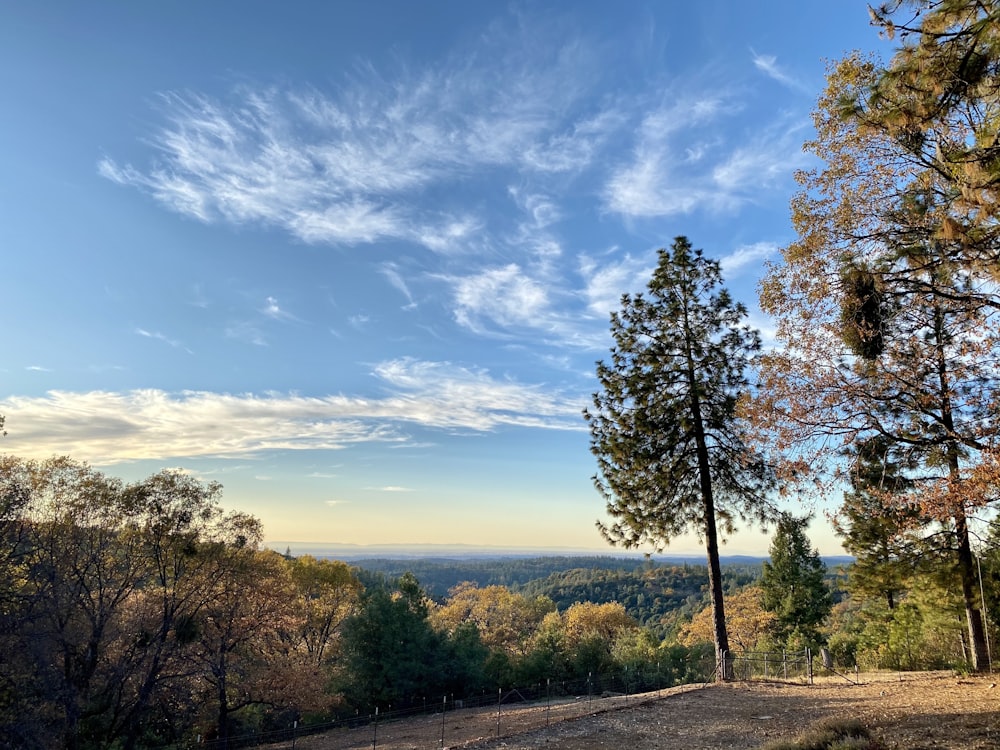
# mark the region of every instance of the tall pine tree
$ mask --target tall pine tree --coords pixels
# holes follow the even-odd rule
[[[826,567],[816,550],[811,547],[805,531],[809,519],[784,514],[780,519],[770,547],[770,560],[764,563],[761,583],[764,609],[775,614],[776,620],[773,629],[779,642],[798,648],[801,644],[816,648],[823,642],[818,628],[830,614],[832,607],[832,596],[824,580]]]
[[[918,507],[906,501],[906,493],[912,489],[914,483],[906,474],[909,469],[894,450],[895,446],[883,436],[876,436],[860,442],[851,452],[850,490],[845,492],[842,506],[833,519],[834,528],[843,541],[844,549],[856,558],[850,569],[850,585],[852,592],[862,598],[881,599],[889,610],[894,610],[913,573],[922,548],[918,535],[931,520],[921,514]]]
[[[735,302],[723,287],[719,264],[704,257],[685,237],[677,237],[670,252],[662,249],[647,294],[623,295],[621,311],[611,314],[611,331],[614,341],[610,362],[597,362],[597,374],[602,390],[594,394],[594,409],[584,411],[591,431],[591,448],[599,463],[594,483],[605,499],[613,524],[598,526],[609,542],[631,548],[649,542],[659,549],[688,530],[694,530],[706,544],[716,648],[720,658],[729,648],[725,619],[719,553],[719,535],[733,532],[737,518],[769,519],[772,511],[766,496],[774,484],[768,464],[748,443],[742,421],[737,417],[737,404],[749,387],[745,374],[751,356],[761,348],[759,334],[745,325],[746,307]],[[727,674],[726,664],[720,661],[721,677]]]

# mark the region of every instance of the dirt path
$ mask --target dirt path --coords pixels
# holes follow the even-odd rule
[[[896,675],[863,675],[859,686],[838,678],[819,681],[813,686],[770,683],[744,683],[680,688],[631,698],[627,705],[622,698],[588,702],[584,699],[552,707],[538,706],[504,710],[498,740],[496,711],[462,711],[380,726],[375,737],[370,727],[353,730],[336,730],[325,735],[301,738],[296,746],[305,750],[347,750],[376,747],[388,750],[411,750],[450,747],[468,750],[534,750],[589,750],[596,747],[617,750],[751,750],[773,740],[792,738],[818,720],[831,716],[861,719],[889,750],[997,750],[1000,746],[1000,691],[996,677],[957,677],[949,672]]]

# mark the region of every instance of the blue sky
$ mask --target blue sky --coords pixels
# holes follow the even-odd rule
[[[66,453],[130,480],[172,466],[224,484],[224,504],[262,518],[269,541],[368,543],[432,543],[608,549],[593,526],[605,509],[590,480],[595,467],[581,413],[595,387],[594,364],[609,347],[608,316],[622,293],[643,288],[660,248],[681,234],[722,262],[727,283],[768,339],[771,324],[755,308],[761,266],[792,238],[788,213],[794,170],[812,165],[800,145],[812,135],[810,112],[824,82],[824,61],[883,45],[868,22],[866,2],[802,0],[671,2],[244,2],[8,3],[0,10],[0,121],[3,282],[0,412],[8,417],[2,450],[29,458]],[[764,552],[768,538],[750,532],[731,539],[727,552]],[[813,539],[825,554],[841,550],[819,525]],[[694,538],[677,540],[670,551],[698,551]]]

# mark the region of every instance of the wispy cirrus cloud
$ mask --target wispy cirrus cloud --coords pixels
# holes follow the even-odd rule
[[[281,306],[276,298],[272,296],[268,296],[265,300],[265,306],[259,311],[266,317],[280,321],[299,321],[298,317]]]
[[[619,257],[616,253],[613,257],[599,259],[584,255],[579,258],[580,272],[585,281],[584,291],[587,307],[591,315],[599,319],[606,327],[611,311],[619,309],[621,297],[625,293],[634,293],[643,290],[650,279],[655,263],[655,259],[636,257],[629,254]]]
[[[416,303],[405,279],[398,265],[393,262],[386,262],[381,265],[379,269],[380,273],[385,277],[389,284],[402,294],[407,301],[404,309],[416,309]]]
[[[336,450],[363,443],[407,445],[406,425],[418,425],[429,429],[487,432],[506,426],[542,429],[581,430],[582,399],[556,389],[497,378],[484,370],[466,368],[446,363],[400,359],[380,363],[373,372],[384,392],[378,397],[325,396],[309,397],[291,394],[234,394],[200,391],[168,392],[152,389],[121,392],[98,391],[83,393],[53,391],[41,397],[13,397],[0,401],[0,410],[15,427],[5,439],[5,449],[28,458],[67,453],[99,465],[146,459],[160,460],[199,457],[245,457],[273,451]]]
[[[268,342],[263,332],[252,323],[245,321],[236,321],[226,326],[224,333],[227,338],[261,347],[268,347]]]
[[[774,124],[734,150],[714,167],[711,173],[711,179],[718,188],[742,201],[756,201],[754,193],[761,189],[771,188],[789,181],[795,171],[807,165],[810,160],[801,147],[806,120],[780,117]]]
[[[169,337],[158,331],[152,331],[142,328],[136,328],[134,332],[141,337],[163,342],[173,348],[177,348],[182,349],[188,353],[193,354],[191,350],[185,346],[178,340]]]
[[[753,271],[758,271],[760,263],[775,254],[779,249],[777,244],[770,242],[760,242],[741,246],[734,251],[721,259],[720,264],[727,278],[737,275],[748,266],[754,267]]]
[[[663,216],[690,212],[697,208],[721,208],[731,203],[731,197],[713,191],[703,176],[706,170],[702,156],[709,148],[705,141],[707,129],[736,108],[736,103],[719,96],[700,98],[683,98],[645,113],[637,130],[630,160],[618,165],[610,174],[604,192],[605,204],[610,211],[628,216],[641,217]]]
[[[487,333],[514,327],[533,327],[546,315],[550,304],[546,288],[523,271],[518,264],[511,263],[501,267],[489,268],[473,275],[452,278],[456,319],[459,324],[479,333]]]
[[[430,212],[413,197],[421,191],[476,182],[483,172],[567,174],[589,167],[602,145],[624,122],[611,107],[593,109],[584,104],[586,72],[598,70],[595,55],[574,39],[534,44],[529,32],[506,33],[493,29],[470,55],[467,50],[425,70],[377,71],[363,64],[334,92],[313,88],[243,87],[224,98],[193,92],[165,92],[159,98],[164,124],[147,138],[157,151],[157,159],[145,168],[106,157],[98,163],[98,172],[109,180],[145,191],[171,210],[204,221],[277,226],[306,242],[354,245],[395,238],[419,243],[443,253],[462,243],[481,224],[475,208],[462,206]]]
[[[751,48],[751,52],[753,63],[756,69],[762,72],[770,78],[787,87],[801,93],[809,94],[813,93],[808,86],[794,77],[778,65],[777,59],[774,55],[758,54]]]
[[[732,118],[743,111],[746,105],[741,96],[724,92],[712,97],[681,99],[646,114],[636,132],[630,158],[619,162],[608,175],[603,194],[605,209],[626,217],[647,218],[688,214],[697,210],[715,213],[733,213],[745,204],[759,200],[759,190],[774,188],[791,179],[794,170],[806,162],[801,150],[802,123],[786,123],[783,114],[750,139],[732,134]]]

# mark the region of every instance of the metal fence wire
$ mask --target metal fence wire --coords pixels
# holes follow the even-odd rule
[[[725,662],[733,679],[742,681],[765,680],[792,681],[813,684],[813,656],[811,650],[807,648],[801,651],[759,652],[731,651],[724,653]]]
[[[550,679],[528,686],[502,688],[473,695],[412,699],[406,708],[380,707],[370,713],[314,724],[295,723],[283,729],[231,736],[225,739],[200,737],[170,747],[187,750],[234,750],[251,747],[267,747],[273,750],[296,750],[314,746],[309,740],[310,736],[325,734],[323,747],[348,749],[377,748],[400,743],[399,734],[412,732],[412,725],[402,720],[415,719],[422,726],[419,739],[406,740],[412,747],[447,748],[458,738],[473,734],[481,738],[502,737],[510,731],[544,727],[555,721],[588,714],[618,704],[627,705],[638,697],[683,684],[701,685],[714,679],[714,656],[692,658],[684,671],[685,679],[679,680],[677,672],[651,664],[642,669],[626,669],[612,673],[590,673],[586,678],[567,680]]]

